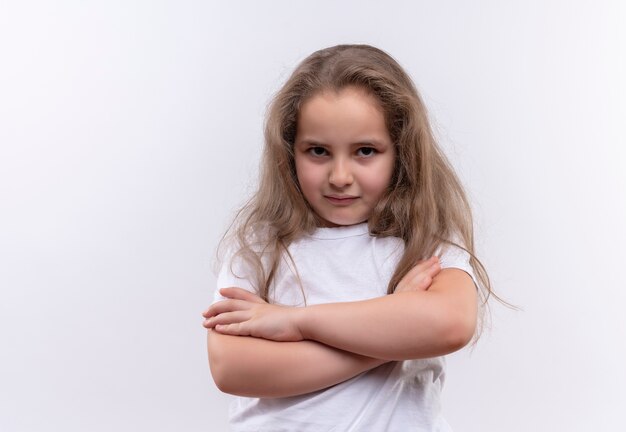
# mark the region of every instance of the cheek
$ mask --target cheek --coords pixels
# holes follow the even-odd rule
[[[300,161],[296,160],[296,172],[299,183],[301,189],[305,194],[316,186],[317,180],[317,176],[314,167],[304,161]]]
[[[380,177],[381,181],[381,185],[382,189],[386,189],[390,185],[392,180],[395,167],[395,155],[389,159],[385,161],[385,163],[381,169]]]
[[[392,176],[392,172],[393,166],[389,166],[388,164],[383,164],[371,173],[366,179],[366,184],[362,185],[365,187],[372,193],[379,195],[383,193],[389,185],[391,181]]]

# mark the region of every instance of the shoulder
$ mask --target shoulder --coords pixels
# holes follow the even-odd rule
[[[214,303],[226,299],[219,294],[219,289],[227,287],[237,287],[248,290],[255,293],[254,282],[256,278],[256,271],[248,255],[256,253],[253,242],[249,247],[247,254],[244,245],[234,235],[224,239],[220,246],[219,257],[219,269],[214,294]]]
[[[448,269],[452,268],[462,270],[470,276],[477,288],[479,285],[473,268],[471,264],[471,256],[460,237],[456,235],[451,238],[451,241],[442,243],[437,249],[435,253],[439,258],[441,269]]]
[[[238,287],[258,294],[258,288],[268,270],[272,265],[273,249],[276,245],[274,232],[267,224],[259,224],[244,228],[236,228],[225,237],[219,248],[218,271],[214,302],[225,299],[219,293],[219,288],[230,287]]]

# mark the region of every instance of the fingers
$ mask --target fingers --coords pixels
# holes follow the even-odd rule
[[[438,256],[434,256],[424,262],[422,268],[420,269],[424,272],[425,272],[431,276],[431,277],[437,274],[441,269]]]
[[[257,295],[247,290],[241,288],[235,287],[228,287],[226,288],[222,288],[219,290],[221,295],[229,298],[249,301],[257,303],[267,303]]]
[[[415,289],[423,291],[427,290],[431,283],[433,283],[433,278],[429,276],[423,276],[416,282],[415,287]]]
[[[424,272],[430,272],[435,268],[439,266],[439,262],[438,257],[435,256],[420,262],[410,270],[407,274],[416,275],[420,274]]]
[[[217,325],[214,330],[221,334],[239,336],[249,336],[250,334],[248,327],[245,322],[237,323]]]
[[[396,288],[395,292],[410,291],[427,290],[430,286],[434,277],[441,271],[441,267],[439,263],[438,257],[434,256],[429,259],[420,262],[410,270],[402,279]]]
[[[414,278],[420,275],[429,275],[432,277],[437,274],[440,269],[438,258],[436,256],[424,261],[419,263],[410,270],[407,274],[408,278]]]
[[[246,290],[241,288],[235,287],[229,287],[227,288],[222,288],[219,290],[221,295],[230,299],[256,303],[267,303],[257,295]],[[206,318],[215,314],[213,310],[213,305],[202,312],[202,316]],[[225,301],[221,301],[214,304],[220,304]],[[221,306],[226,307],[226,304]]]
[[[426,260],[420,262],[417,267],[424,269],[432,267],[434,265],[438,265],[439,263],[439,259],[436,255]]]
[[[205,311],[202,314],[203,317],[208,318],[222,313],[235,311],[240,310],[246,310],[250,309],[253,305],[249,302],[244,300],[232,300],[230,299],[217,302],[212,305]]]
[[[228,299],[218,301],[202,312],[202,315],[205,319],[202,325],[208,329],[212,328],[216,331],[223,334],[238,335],[249,335],[249,329],[250,309],[254,307],[258,307],[258,304],[268,304],[262,298],[255,294],[242,288],[234,287],[228,287],[219,289],[220,294]]]
[[[249,319],[250,315],[248,311],[236,311],[234,312],[230,312],[222,313],[216,316],[206,319],[203,323],[203,327],[208,328],[213,328],[218,325],[225,325],[247,321]]]
[[[423,270],[418,276],[420,289],[426,290],[432,283],[433,278],[441,271],[441,267],[439,263],[438,259],[432,260],[428,260],[433,263]]]
[[[432,277],[433,277],[441,271],[441,266],[439,262],[438,258],[437,258],[430,267],[427,268],[426,272]]]

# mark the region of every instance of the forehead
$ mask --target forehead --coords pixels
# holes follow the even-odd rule
[[[345,104],[352,102],[357,103],[366,104],[382,113],[383,111],[382,106],[376,96],[365,88],[351,85],[338,89],[322,89],[305,98],[302,102],[298,114],[301,115],[304,110],[310,109],[310,105],[330,104],[334,103]]]
[[[337,91],[329,90],[318,92],[304,102],[300,108],[298,115],[297,134],[297,139],[308,138],[322,140],[340,140],[353,139],[361,135],[386,141],[389,137],[382,108],[377,98],[363,89],[352,86]]]

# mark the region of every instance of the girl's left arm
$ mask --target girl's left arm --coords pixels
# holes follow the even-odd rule
[[[429,289],[425,291],[397,292],[391,295],[362,301],[323,304],[304,307],[282,307],[254,304],[238,300],[225,301],[209,314],[210,326],[222,334],[247,335],[281,341],[310,339],[337,348],[365,356],[389,360],[402,360],[431,357],[448,354],[465,346],[471,339],[475,331],[477,318],[477,290],[470,276],[462,270],[448,267],[435,276]],[[228,288],[226,297],[237,298],[236,288]]]

